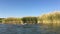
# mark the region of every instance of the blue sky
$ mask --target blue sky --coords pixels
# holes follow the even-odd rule
[[[31,16],[38,16],[42,14],[47,13],[54,11],[60,11],[60,0],[0,0],[0,17],[18,17]]]

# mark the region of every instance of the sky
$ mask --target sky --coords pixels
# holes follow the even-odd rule
[[[41,14],[48,13],[54,11],[60,11],[60,0],[0,0],[0,18],[3,17],[1,18],[8,17],[19,17],[32,16],[40,16]]]

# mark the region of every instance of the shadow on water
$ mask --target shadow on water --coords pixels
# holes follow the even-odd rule
[[[6,24],[0,24],[0,34],[60,34],[60,27],[55,28],[51,26],[44,25],[36,24],[30,24],[22,25],[18,25]]]

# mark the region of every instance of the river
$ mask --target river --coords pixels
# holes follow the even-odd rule
[[[34,24],[22,25],[18,25],[6,24],[0,24],[0,34],[60,34],[60,29],[56,29],[51,26],[43,25],[38,24]]]

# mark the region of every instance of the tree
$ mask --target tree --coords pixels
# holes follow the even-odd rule
[[[0,23],[2,23],[4,18],[0,18]]]
[[[24,23],[29,23],[36,24],[37,22],[37,17],[23,17],[22,20]]]
[[[9,17],[11,18],[5,18],[4,21],[5,24],[21,24],[21,21],[23,21],[19,18],[15,18]]]

